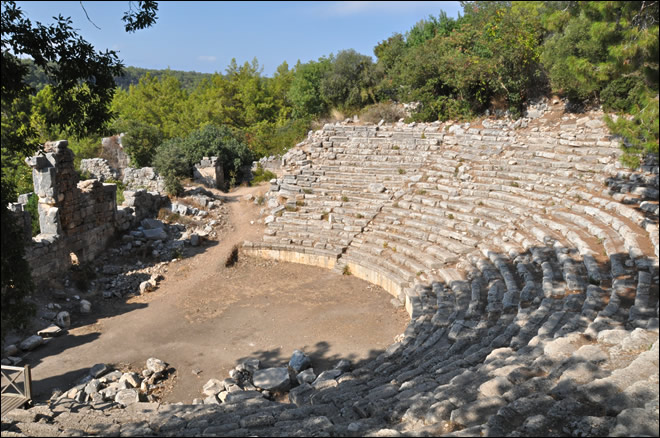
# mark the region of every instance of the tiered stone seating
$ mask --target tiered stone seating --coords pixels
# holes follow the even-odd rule
[[[623,433],[633,430],[657,434],[657,390],[635,401],[642,383],[657,385],[657,358],[639,348],[637,359],[644,368],[630,382],[641,382],[628,387],[619,377],[633,373],[631,362],[622,363],[607,355],[612,339],[658,339],[658,204],[643,199],[657,189],[657,177],[635,176],[646,185],[633,196],[630,187],[607,180],[617,170],[618,142],[610,139],[599,119],[566,117],[561,121],[517,131],[500,126],[482,128],[431,126],[440,148],[429,150],[419,174],[391,198],[352,241],[338,261],[356,271],[366,267],[361,277],[380,285],[404,301],[413,318],[403,341],[354,374],[369,378],[350,387],[363,389],[346,396],[339,385],[332,393],[349,403],[362,418],[352,425],[351,432],[375,432],[374,416],[384,417],[390,429],[378,433],[440,434],[450,432],[451,423],[467,427],[456,434],[548,434],[557,423],[577,434]],[[603,399],[579,387],[605,388]],[[644,420],[635,427],[629,421],[633,412]],[[619,396],[617,408],[606,404]],[[626,194],[612,193],[613,186]]]
[[[266,204],[272,211],[263,241],[246,243],[244,252],[322,266],[363,278],[386,289],[404,303],[412,319],[403,335],[378,357],[322,385],[302,385],[290,391],[291,404],[271,402],[247,391],[243,401],[212,406],[164,406],[139,414],[92,411],[85,414],[101,425],[110,422],[107,432],[131,435],[301,436],[306,435],[367,436],[429,435],[470,436],[545,436],[559,434],[579,436],[658,435],[658,260],[657,203],[648,200],[652,183],[635,193],[620,182],[607,184],[609,176],[617,174],[618,144],[610,138],[596,116],[539,119],[518,130],[514,124],[486,120],[482,125],[429,125],[359,126],[327,125],[287,156],[288,173],[273,183]],[[28,434],[75,429],[66,416],[45,413],[41,422],[15,421],[11,427]],[[634,181],[658,181],[641,176]]]

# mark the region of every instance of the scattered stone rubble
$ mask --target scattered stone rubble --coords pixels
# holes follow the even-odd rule
[[[154,402],[158,401],[157,391],[164,386],[164,382],[173,371],[166,363],[159,359],[152,357],[146,360],[146,365],[141,372],[112,370],[112,366],[102,363],[94,365],[84,377],[73,387],[65,391],[56,390],[50,400],[51,405],[73,401],[83,404],[89,404],[96,408],[105,407],[114,404],[124,407],[141,402]]]
[[[193,400],[193,405],[229,403],[252,398],[264,398],[270,400],[287,395],[291,403],[301,406],[307,401],[315,389],[319,389],[337,386],[337,378],[351,370],[351,363],[347,360],[340,360],[333,369],[324,371],[317,376],[312,367],[311,359],[300,350],[295,350],[287,366],[279,367],[260,368],[260,361],[256,359],[250,359],[243,362],[229,372],[230,377],[221,381],[217,379],[210,379],[201,389],[206,398]]]
[[[10,345],[5,348],[2,363],[6,365],[20,365],[28,352],[66,333],[66,329],[77,324],[84,315],[90,313],[94,306],[102,306],[105,299],[121,299],[156,291],[159,283],[167,273],[169,264],[185,256],[191,248],[200,247],[206,240],[218,238],[219,233],[226,225],[227,211],[221,200],[211,192],[201,187],[187,188],[182,197],[171,203],[168,198],[158,193],[144,190],[124,191],[125,203],[116,210],[115,218],[117,226],[118,236],[96,259],[82,264],[78,261],[63,275],[63,288],[50,288],[45,297],[48,301],[38,304],[37,317],[42,326],[37,326],[38,332],[23,339],[15,339],[14,333],[7,337]],[[87,278],[82,289],[76,284],[76,276]],[[165,210],[163,220],[153,218],[162,206]],[[50,281],[55,276],[51,272]]]

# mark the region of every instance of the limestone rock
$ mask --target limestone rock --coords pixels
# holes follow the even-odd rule
[[[118,391],[115,397],[115,402],[123,406],[128,406],[140,402],[139,394],[138,390],[134,389],[123,389]]]
[[[21,350],[26,351],[30,351],[36,348],[42,344],[43,344],[44,340],[41,336],[35,335],[34,335],[25,339],[21,342],[19,346]]]
[[[153,357],[147,359],[146,364],[147,370],[151,371],[151,373],[160,373],[164,372],[167,368],[167,364],[161,360]]]
[[[222,391],[224,391],[225,387],[224,383],[217,379],[210,379],[203,387],[202,391],[205,395],[210,396],[214,396],[218,394]]]
[[[65,328],[70,326],[71,322],[70,316],[69,312],[65,311],[62,311],[57,314],[56,320],[56,324],[61,327]]]
[[[61,328],[54,324],[52,324],[47,327],[37,332],[37,335],[41,336],[45,338],[54,337],[61,335],[63,332]]]
[[[158,228],[154,229],[147,229],[143,230],[144,235],[146,239],[155,241],[158,240],[166,240],[167,238],[167,234],[165,230],[161,228]]]
[[[103,363],[100,363],[95,365],[89,370],[89,375],[94,378],[98,378],[109,372],[110,370],[109,366]]]
[[[369,192],[374,193],[381,193],[385,191],[386,189],[384,185],[380,183],[370,183],[368,187]]]
[[[299,373],[304,370],[311,367],[311,359],[300,350],[294,350],[294,351],[288,365],[297,373]]]
[[[284,392],[288,390],[291,384],[288,369],[284,367],[277,368],[269,368],[255,371],[253,375],[253,383],[256,387],[273,392]]]
[[[91,311],[91,302],[87,301],[89,300],[81,300],[80,303],[80,312],[83,313],[90,313]]]
[[[309,384],[313,383],[316,379],[317,377],[314,372],[313,368],[309,368],[299,373],[296,377],[297,382],[301,385],[305,383]]]

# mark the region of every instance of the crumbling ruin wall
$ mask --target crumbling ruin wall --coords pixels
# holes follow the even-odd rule
[[[103,183],[95,179],[80,181],[73,163],[73,153],[69,148],[66,140],[45,143],[45,154],[27,158],[27,163],[32,167],[35,192],[39,199],[38,208],[41,233],[30,241],[26,248],[26,258],[32,269],[33,277],[38,280],[48,275],[68,269],[74,261],[79,263],[92,260],[105,249],[109,241],[117,230],[126,230],[146,217],[154,215],[160,207],[168,202],[167,198],[156,192],[149,192],[142,190],[124,192],[126,200],[123,206],[118,208],[116,204],[116,185]],[[15,214],[22,217],[26,233],[29,233],[30,221],[25,219],[26,213],[24,206],[28,198],[23,195],[21,201],[11,206]]]
[[[123,134],[107,137],[102,139],[102,157],[106,159],[111,168],[117,171],[120,176],[124,174],[124,170],[129,167],[130,158],[126,153],[123,148],[121,141]]]
[[[80,181],[73,163],[73,153],[69,148],[66,140],[45,143],[45,154],[27,158],[27,163],[32,167],[35,192],[39,199],[38,209],[41,233],[33,239],[26,252],[26,258],[32,268],[33,276],[38,279],[47,274],[67,269],[72,263],[72,252],[79,262],[91,260],[106,247],[108,239],[115,233],[116,189],[115,184],[104,184],[96,180]]]
[[[82,159],[80,165],[81,172],[90,174],[94,178],[102,182],[112,180],[117,180],[118,178],[119,172],[111,167],[106,159],[100,158],[94,158],[90,159]]]
[[[204,157],[200,162],[194,165],[193,172],[193,176],[195,180],[211,188],[223,188],[225,183],[224,178],[222,162],[218,161],[218,157]]]
[[[128,190],[146,190],[152,192],[165,193],[165,182],[164,178],[158,175],[154,168],[150,167],[146,167],[137,169],[128,167],[123,170],[123,183]]]
[[[23,226],[26,242],[26,258],[32,269],[32,275],[38,281],[56,273],[69,269],[72,264],[91,261],[103,251],[117,231],[125,231],[138,224],[142,219],[155,216],[161,207],[169,207],[169,199],[160,193],[163,189],[163,180],[150,168],[129,170],[129,179],[137,189],[124,191],[124,204],[118,207],[116,202],[117,188],[116,184],[105,184],[97,179],[79,181],[79,176],[74,167],[74,154],[69,148],[66,140],[45,143],[44,154],[31,157],[25,160],[33,168],[33,181],[38,203],[40,234],[32,238],[30,214],[25,208],[30,195],[20,195],[19,202],[10,204],[9,208],[17,218],[17,222]],[[97,161],[90,160],[95,168],[99,168]],[[155,190],[148,192],[144,187]]]
[[[278,155],[272,155],[270,156],[261,158],[261,159],[252,163],[252,169],[251,169],[253,173],[257,171],[260,166],[263,170],[267,170],[275,173],[279,175],[282,173],[282,157]]]

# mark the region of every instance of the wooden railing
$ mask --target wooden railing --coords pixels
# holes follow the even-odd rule
[[[10,411],[21,406],[31,399],[31,372],[29,366],[19,367],[1,365],[1,413],[3,416]]]

